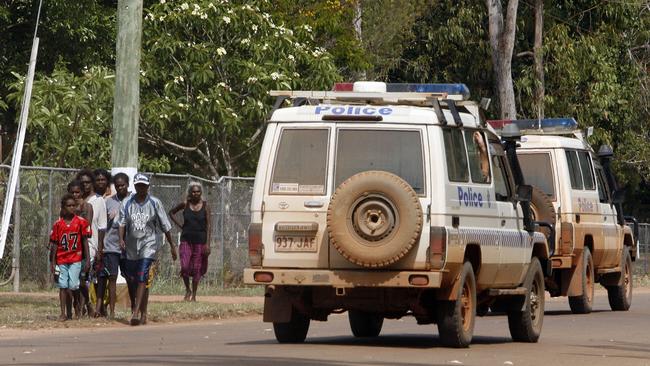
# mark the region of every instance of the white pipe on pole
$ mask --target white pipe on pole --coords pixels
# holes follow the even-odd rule
[[[2,218],[2,224],[0,227],[0,258],[3,257],[14,200],[20,165],[25,137],[34,76],[38,50],[39,38],[35,37],[33,41],[28,72],[25,82],[25,88],[19,124],[18,135],[15,143],[10,174],[8,187],[6,195]]]

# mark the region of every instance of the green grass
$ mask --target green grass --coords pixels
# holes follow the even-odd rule
[[[229,287],[224,288],[215,282],[202,281],[199,286],[198,293],[199,296],[242,296],[247,297],[262,296],[264,293],[264,286],[251,286]],[[157,295],[185,295],[184,285],[181,279],[165,280],[157,279],[154,283],[151,293]],[[45,293],[58,294],[58,289],[54,287],[49,287],[45,288],[34,282],[21,282],[20,287],[20,292],[37,293]],[[10,283],[4,286],[0,286],[0,292],[13,292],[13,284]]]
[[[110,321],[103,318],[95,319],[84,318],[79,320],[69,320],[65,322],[56,321],[60,311],[58,297],[54,295],[50,296],[0,296],[0,327],[30,329],[53,328],[80,328],[110,326],[114,326],[127,323],[130,313],[126,308],[116,307],[116,319]],[[208,303],[200,302],[193,303],[187,302],[149,303],[148,318],[150,323],[164,323],[197,320],[220,319],[236,317],[254,314],[262,314],[262,304],[228,304]]]

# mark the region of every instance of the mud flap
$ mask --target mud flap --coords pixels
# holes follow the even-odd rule
[[[291,321],[292,309],[291,296],[281,287],[267,286],[265,293],[263,318],[263,322],[287,323]]]
[[[562,271],[562,292],[561,290],[562,296],[580,296],[583,294],[582,287],[583,258],[582,250],[577,255],[576,265],[570,269]]]

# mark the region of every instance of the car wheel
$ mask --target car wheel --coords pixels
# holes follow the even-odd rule
[[[544,277],[541,265],[538,258],[534,257],[531,261],[524,283],[527,290],[524,311],[520,308],[508,310],[508,321],[510,333],[514,341],[533,343],[538,341],[541,331],[543,322],[545,301],[544,286]]]
[[[589,247],[584,247],[583,252],[583,262],[581,275],[582,289],[582,295],[578,296],[569,296],[569,303],[571,311],[575,314],[586,314],[592,311],[594,295],[595,279],[595,274],[593,260]]]
[[[279,343],[302,343],[306,338],[310,323],[310,318],[294,309],[292,311],[291,321],[284,323],[273,322],[273,326],[276,339]]]
[[[612,310],[617,311],[626,311],[631,307],[633,288],[633,281],[632,260],[628,248],[624,247],[621,266],[621,277],[617,286],[607,286],[609,303]]]
[[[466,261],[462,268],[460,279],[460,284],[457,295],[457,299],[453,301],[440,301],[437,305],[437,317],[438,329],[441,343],[447,347],[463,348],[468,347],[472,340],[473,332],[476,316],[476,284],[472,264]]]
[[[348,310],[348,316],[350,325],[352,332],[355,337],[376,337],[380,334],[384,321],[383,317],[375,313],[357,310]]]

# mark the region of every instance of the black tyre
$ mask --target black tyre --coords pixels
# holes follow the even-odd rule
[[[569,296],[569,303],[571,311],[575,314],[589,314],[592,310],[594,297],[595,277],[593,259],[588,247],[584,247],[583,252],[583,262],[581,275],[582,291],[582,295],[578,296]]]
[[[438,328],[441,343],[445,346],[459,348],[466,348],[471,343],[476,316],[476,285],[474,273],[471,263],[465,262],[461,271],[460,284],[457,295],[456,301],[440,301],[437,308]]]
[[[355,337],[376,337],[380,334],[384,321],[383,317],[375,313],[368,312],[357,310],[348,310],[348,316],[350,325],[352,332]]]
[[[541,333],[543,321],[545,300],[544,277],[541,265],[538,258],[532,258],[526,277],[524,281],[524,285],[527,289],[526,302],[525,310],[517,309],[511,309],[508,313],[508,322],[510,333],[514,341],[532,343],[537,342]]]
[[[422,230],[423,214],[417,194],[407,182],[395,174],[383,171],[366,171],[354,175],[342,183],[335,191],[330,201],[327,214],[327,228],[331,243],[341,255],[351,262],[361,266],[374,268],[387,266],[404,257],[419,239]]]
[[[291,322],[283,323],[278,323],[274,322],[273,326],[276,339],[279,343],[302,343],[306,338],[310,323],[310,318],[294,309],[293,308]]]
[[[633,290],[633,279],[632,260],[628,249],[626,246],[623,251],[621,266],[621,277],[617,286],[607,286],[609,303],[612,310],[617,311],[627,311],[631,306]]]

